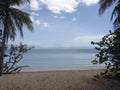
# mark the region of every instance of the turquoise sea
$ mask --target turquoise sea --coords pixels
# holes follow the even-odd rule
[[[94,65],[90,62],[95,58],[95,54],[98,52],[93,49],[69,49],[61,48],[59,49],[53,48],[51,49],[33,49],[28,52],[24,55],[24,57],[21,61],[20,65],[26,65],[30,66],[25,68],[22,70],[26,72],[33,71],[41,71],[58,70],[78,70],[95,69],[102,69],[106,66],[102,65]]]

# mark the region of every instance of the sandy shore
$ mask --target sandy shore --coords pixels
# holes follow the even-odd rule
[[[36,72],[22,73],[16,74],[4,75],[1,77],[0,78],[0,90],[120,90],[120,82],[112,80],[94,80],[93,75],[94,75],[102,71],[103,70],[79,70],[81,71],[75,70],[77,71],[73,70],[75,71],[54,71]]]

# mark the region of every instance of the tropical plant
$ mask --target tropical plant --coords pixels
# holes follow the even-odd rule
[[[32,22],[29,16],[29,14],[26,14],[28,13],[22,11],[17,8],[13,7],[16,6],[18,6],[23,5],[29,3],[29,0],[0,0],[0,24],[3,24],[4,29],[3,30],[2,41],[1,46],[0,61],[0,75],[2,75],[3,65],[4,54],[5,48],[5,43],[7,43],[8,39],[14,40],[16,35],[16,31],[19,30],[20,32],[21,37],[23,37],[23,29],[22,31],[23,26],[26,26],[30,31],[34,31],[33,30]]]
[[[99,4],[100,6],[99,10],[99,14],[102,15],[106,10],[108,8],[113,5],[114,5],[114,8],[112,12],[111,19],[112,20],[115,16],[115,19],[113,23],[113,24],[115,28],[115,31],[114,29],[112,33],[110,30],[110,33],[106,35],[102,38],[102,41],[98,42],[92,42],[93,45],[98,45],[94,47],[96,48],[95,49],[99,51],[97,55],[96,53],[96,57],[95,60],[91,61],[94,63],[92,64],[97,64],[97,63],[101,64],[103,63],[105,64],[107,69],[106,69],[104,73],[101,73],[101,75],[99,75],[107,78],[118,79],[120,78],[120,49],[119,51],[120,47],[120,0],[100,0]]]
[[[107,8],[113,5],[115,6],[112,13],[111,17],[111,21],[115,15],[116,18],[113,23],[115,26],[115,27],[119,27],[120,21],[120,0],[100,0],[99,5],[100,5],[99,12],[100,16],[101,15],[105,12]]]
[[[15,73],[19,73],[22,69],[22,68],[27,67],[29,66],[24,65],[26,66],[23,66],[19,65],[19,63],[23,58],[24,54],[33,48],[34,47],[28,47],[28,45],[26,44],[21,43],[18,45],[14,45],[12,44],[6,48],[6,52],[4,56],[5,58],[4,62],[3,67],[2,73],[7,74]]]
[[[117,29],[112,32],[110,30],[110,33],[104,36],[100,42],[91,42],[94,46],[95,44],[95,49],[98,50],[98,54],[94,55],[96,56],[95,60],[92,61],[93,64],[99,64],[97,63],[102,64],[104,63],[106,65],[106,69],[104,73],[101,74],[102,77],[114,79],[119,79],[120,81],[120,28]]]

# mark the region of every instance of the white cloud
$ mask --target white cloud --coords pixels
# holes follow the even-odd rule
[[[52,17],[59,19],[65,19],[67,17],[63,16],[59,16],[55,15]]]
[[[76,45],[79,46],[91,46],[91,41],[95,41],[96,42],[101,40],[104,35],[100,34],[98,35],[84,35],[78,36],[73,38],[73,43],[76,47]]]
[[[43,26],[47,28],[49,26],[48,22],[43,22]]]
[[[31,10],[40,10],[40,2],[39,4],[38,0],[30,0],[30,6]]]
[[[34,16],[30,16],[31,21],[37,25],[43,25],[46,29],[49,25],[49,23],[47,22],[41,21],[37,19],[34,18]]]
[[[39,25],[41,24],[40,20],[35,20],[35,22],[38,26]]]
[[[72,19],[72,22],[75,22],[76,20],[76,18],[74,16]]]
[[[35,12],[31,12],[31,15],[35,16],[39,16],[39,14]]]
[[[61,19],[62,19],[66,18],[63,16],[58,17]]]
[[[82,3],[88,6],[95,4],[96,4],[100,1],[98,0],[80,0],[81,2]]]
[[[46,6],[51,12],[59,14],[59,13],[64,12],[71,13],[75,11],[75,7],[76,9],[80,2],[80,0],[68,0],[70,1],[66,0],[38,0],[45,5],[46,5]]]
[[[78,36],[74,38],[74,41],[79,41],[83,40],[81,41],[86,40],[84,41],[88,40],[86,41],[92,40],[97,41],[95,40],[99,40],[105,35],[98,34],[100,35],[88,35]]]
[[[31,6],[31,8],[36,10],[40,8],[40,6],[44,5],[45,6],[46,6],[48,10],[49,10],[53,13],[60,14],[62,12],[71,13],[77,10],[75,9],[81,4],[88,6],[95,4],[96,4],[100,1],[98,0],[30,0],[32,1]]]
[[[41,24],[40,20],[36,20],[33,16],[30,16],[31,21],[36,24],[39,25]]]

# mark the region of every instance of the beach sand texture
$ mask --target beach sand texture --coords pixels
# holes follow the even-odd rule
[[[0,78],[0,90],[120,90],[120,82],[113,80],[108,80],[104,79],[100,80],[94,80],[93,75],[97,75],[96,74],[101,72],[103,70],[83,70],[77,71],[79,70],[75,70],[71,71],[49,71],[35,72],[31,72],[15,74],[4,75],[1,77]]]

